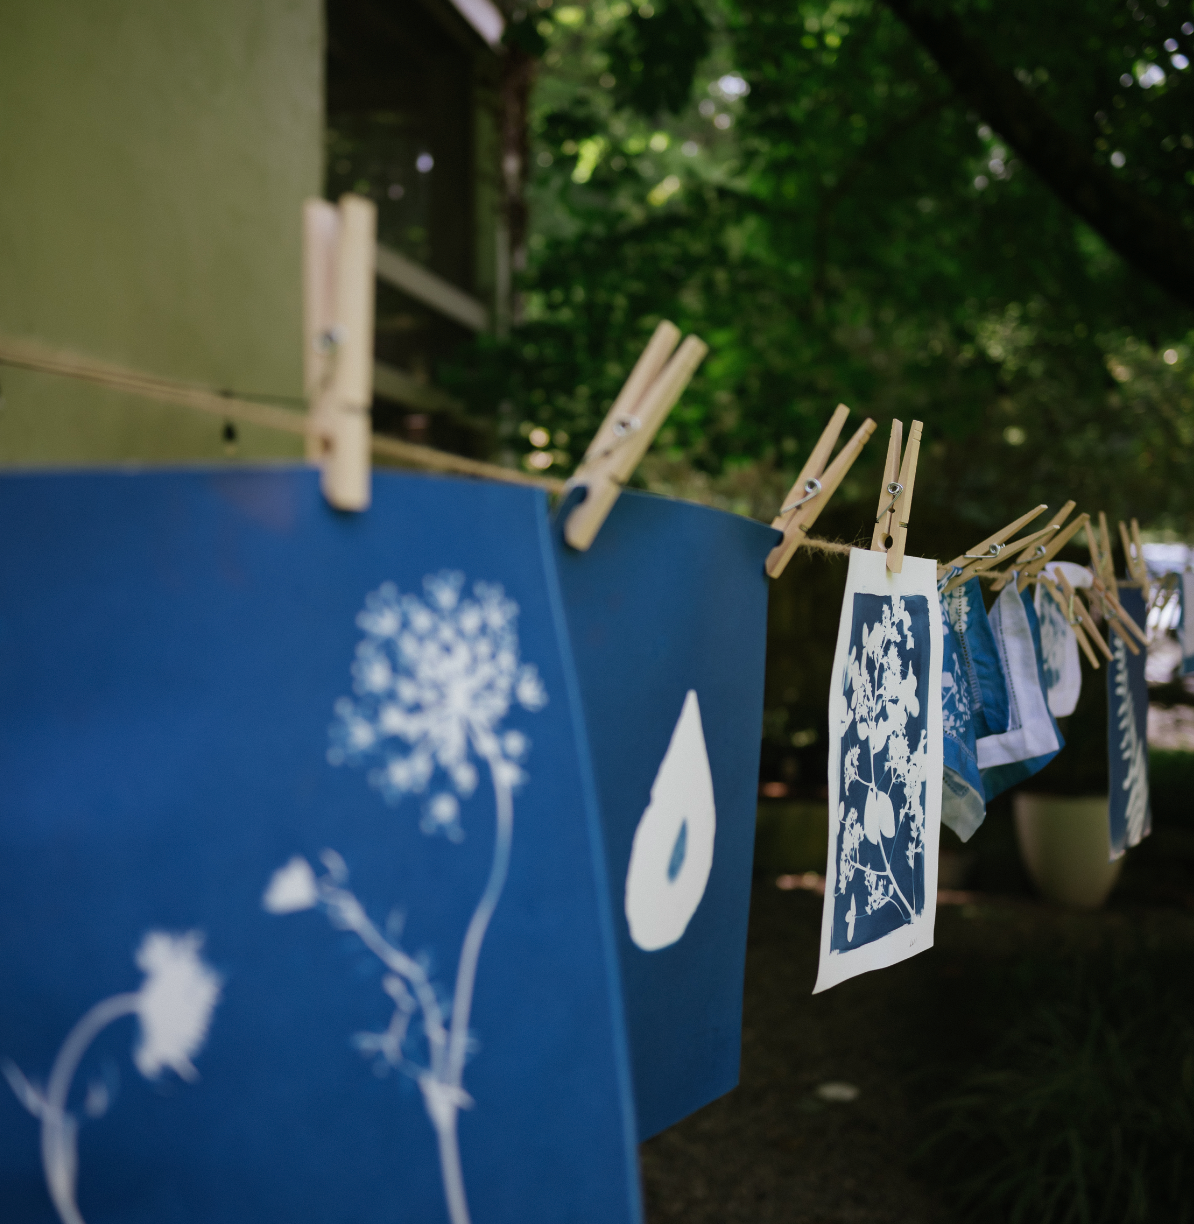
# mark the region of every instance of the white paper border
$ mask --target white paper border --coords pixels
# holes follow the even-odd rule
[[[942,715],[940,699],[943,645],[935,560],[905,556],[902,574],[889,573],[884,553],[855,549],[851,550],[829,695],[830,742],[828,768],[829,834],[818,975],[813,993],[818,993],[859,974],[890,966],[932,947],[936,913],[943,762]],[[854,598],[857,592],[885,596],[923,596],[929,601],[930,653],[928,695],[928,758],[925,801],[924,865],[925,905],[922,914],[907,924],[869,943],[842,952],[831,950],[834,900],[837,880],[837,830],[841,769],[841,732],[849,710],[846,687]]]

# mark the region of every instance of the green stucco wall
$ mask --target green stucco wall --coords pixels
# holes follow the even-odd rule
[[[0,331],[143,371],[240,392],[301,396],[300,207],[305,196],[321,194],[323,125],[323,6],[320,0],[95,0],[5,2],[0,23]],[[189,410],[160,406],[60,378],[0,367],[0,464],[224,459],[221,421]],[[299,456],[299,439],[242,426],[236,454],[240,459]]]

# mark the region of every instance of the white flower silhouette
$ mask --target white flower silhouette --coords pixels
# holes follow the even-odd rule
[[[353,667],[355,697],[337,701],[328,758],[332,764],[375,762],[370,781],[394,804],[407,794],[425,794],[438,768],[452,789],[434,794],[424,806],[423,831],[442,831],[453,841],[463,838],[459,800],[471,797],[479,781],[472,755],[488,764],[495,783],[512,789],[524,779],[521,763],[530,744],[518,731],[497,732],[513,701],[531,712],[542,708],[547,700],[535,666],[519,662],[516,624],[518,608],[497,585],[477,581],[471,598],[461,596],[464,579],[461,573],[445,572],[424,579],[425,598],[401,594],[391,582],[369,595],[356,623],[364,632]]]
[[[507,879],[513,834],[513,791],[527,779],[522,767],[531,743],[521,731],[500,728],[513,703],[536,712],[548,699],[535,666],[520,662],[517,629],[518,606],[498,586],[478,581],[463,599],[463,574],[446,572],[424,579],[425,599],[402,594],[389,582],[370,595],[356,623],[365,632],[352,667],[355,696],[337,701],[327,757],[331,764],[373,764],[369,779],[390,803],[427,793],[438,771],[449,784],[425,800],[420,828],[428,834],[441,831],[454,843],[464,839],[460,800],[470,798],[480,781],[476,760],[487,766],[496,803],[496,834],[488,879],[464,935],[451,1002],[441,1001],[422,958],[410,956],[399,944],[400,924],[383,934],[348,887],[348,869],[340,855],[328,849],[321,856],[325,872],[318,877],[307,860],[298,855],[273,873],[261,901],[267,911],[283,915],[322,906],[335,928],[353,931],[387,969],[381,986],[395,1007],[384,1032],[356,1034],[356,1046],[383,1071],[394,1068],[418,1082],[429,1120],[436,1132],[448,1214],[452,1224],[470,1224],[457,1132],[457,1114],[474,1103],[462,1084],[476,974],[483,940]],[[421,1033],[409,1031],[416,1016],[421,1020]]]
[[[923,790],[928,761],[928,732],[923,729],[915,750],[908,741],[908,720],[920,714],[917,679],[910,659],[905,670],[900,648],[915,649],[911,617],[901,595],[884,600],[881,621],[862,627],[862,652],[851,649],[845,681],[850,697],[848,713],[839,730],[843,737],[853,723],[859,743],[848,748],[843,759],[843,801],[839,803],[836,823],[839,831],[837,890],[841,896],[852,895],[846,916],[847,942],[854,941],[858,895],[849,891],[856,872],[862,872],[866,893],[865,913],[869,915],[889,904],[895,906],[906,924],[919,910],[915,896],[908,896],[909,881],[895,870],[895,846],[901,831],[908,827],[903,854],[910,869],[924,852],[925,812]],[[853,791],[860,786],[864,790],[861,819],[857,806],[846,807]],[[872,854],[863,862],[863,840],[878,850],[878,862]],[[891,797],[896,788],[902,797],[898,811]]]
[[[33,1116],[41,1120],[43,1167],[50,1196],[63,1224],[84,1224],[76,1202],[78,1119],[65,1108],[73,1080],[85,1052],[103,1029],[122,1016],[136,1015],[140,1022],[140,1038],[132,1059],[145,1078],[156,1080],[167,1067],[191,1083],[199,1077],[192,1060],[203,1046],[222,990],[222,980],[199,956],[204,936],[195,931],[180,936],[153,930],[145,936],[136,954],[136,963],[146,975],[140,990],[107,998],[90,1009],[71,1030],[56,1058],[45,1090],[36,1086],[9,1060],[3,1064],[3,1072],[18,1099]],[[84,1107],[90,1116],[99,1117],[108,1109],[108,1090],[101,1084],[91,1085]]]

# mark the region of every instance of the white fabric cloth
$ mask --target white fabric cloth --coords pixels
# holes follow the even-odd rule
[[[1043,662],[1046,679],[1048,708],[1055,717],[1063,717],[1073,713],[1080,694],[1082,676],[1077,638],[1065,615],[1043,584],[1038,583],[1035,590],[1034,605],[1040,625]],[[1092,581],[1090,571],[1084,567],[1068,562],[1054,562],[1045,567],[1047,575],[1056,583],[1058,570],[1062,572],[1073,587],[1089,586]]]
[[[989,618],[1007,685],[1009,698],[1009,727],[1005,733],[980,738],[977,742],[977,756],[980,769],[1027,760],[1059,750],[1059,745],[1040,680],[1036,652],[1026,611],[1014,581],[1005,586],[995,603]]]

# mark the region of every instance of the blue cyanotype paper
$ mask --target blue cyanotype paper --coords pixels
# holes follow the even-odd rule
[[[1010,787],[1045,768],[1065,743],[1048,707],[1039,626],[1030,589],[1018,594],[1014,580],[1002,589],[989,618],[1009,696],[1009,724],[1006,732],[977,739],[978,758],[988,802]]]
[[[817,992],[857,974],[890,965],[932,946],[935,916],[943,768],[942,623],[934,561],[906,556],[900,575],[887,571],[885,553],[851,550],[829,705],[829,847]]]
[[[627,491],[621,495],[587,553],[568,549],[556,531],[558,564],[603,816],[612,905],[622,968],[640,1138],[647,1138],[732,1088],[738,1081],[743,980],[756,812],[763,695],[768,584],[763,565],[780,533],[751,520],[693,504]]]
[[[982,698],[973,659],[964,636],[974,612],[970,605],[970,591],[964,586],[941,596],[942,639],[943,643],[941,689],[943,746],[943,766],[941,820],[963,841],[968,840],[985,818],[985,798],[976,755],[975,704],[981,708]],[[977,612],[986,620],[980,600]]]
[[[312,470],[10,476],[1,480],[3,596],[0,613],[0,1063],[0,1201],[5,1224],[84,1220],[89,1224],[257,1224],[265,1220],[385,1222],[639,1221],[630,1073],[598,819],[542,493],[509,487],[376,473],[372,508],[356,516],[329,509]]]
[[[1118,632],[1109,628],[1112,657],[1107,670],[1110,848],[1113,861],[1151,832],[1147,737],[1148,693],[1146,677],[1146,651],[1138,642],[1139,654],[1131,654]],[[1146,619],[1145,601],[1138,588],[1122,587],[1117,594],[1123,609],[1139,625],[1144,626]]]

